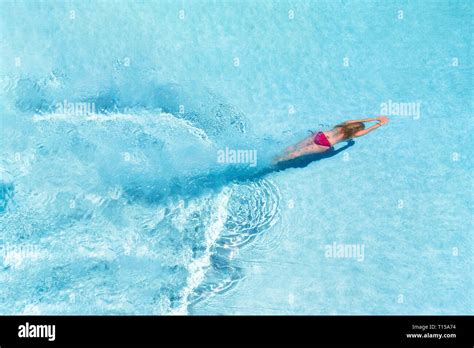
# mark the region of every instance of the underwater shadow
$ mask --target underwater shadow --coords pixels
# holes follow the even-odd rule
[[[193,198],[198,197],[211,191],[218,191],[231,183],[240,184],[261,179],[270,174],[283,171],[292,168],[303,168],[314,162],[333,157],[344,151],[356,143],[350,139],[347,144],[336,150],[332,150],[322,153],[304,156],[296,159],[283,162],[276,165],[270,165],[263,168],[259,168],[231,166],[223,170],[192,176],[187,176],[176,178],[166,187],[166,191],[159,189],[163,186],[151,184],[143,186],[134,186],[126,191],[130,198],[149,204],[159,204],[166,198],[177,196],[189,198]],[[149,189],[153,187],[156,189]]]
[[[217,173],[211,173],[197,177],[192,178],[188,178],[193,185],[202,189],[206,188],[219,189],[231,183],[241,183],[264,178],[267,175],[272,173],[279,172],[292,168],[303,168],[314,162],[333,157],[344,151],[356,143],[351,139],[347,144],[335,150],[333,149],[323,153],[304,156],[296,159],[283,162],[273,165],[268,166],[262,169],[257,170],[250,168],[243,169],[232,167]],[[193,191],[198,192],[199,190]]]
[[[322,153],[315,154],[303,156],[296,159],[283,162],[277,164],[276,167],[278,168],[277,171],[280,171],[291,168],[303,168],[307,166],[311,163],[317,161],[335,156],[341,152],[347,149],[355,144],[354,140],[349,140],[344,146],[336,150],[333,149]]]

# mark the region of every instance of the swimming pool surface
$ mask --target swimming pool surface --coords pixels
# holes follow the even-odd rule
[[[472,1],[202,1],[0,1],[0,314],[473,314],[473,225],[472,136],[473,130]],[[322,130],[348,119],[369,117],[386,113],[391,122],[333,156],[284,168],[271,167],[270,162],[282,149],[308,135],[308,130]],[[217,152],[226,150],[257,151],[256,165],[217,161]]]

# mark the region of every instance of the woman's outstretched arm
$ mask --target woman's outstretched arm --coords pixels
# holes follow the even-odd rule
[[[384,119],[388,119],[384,116],[379,116],[381,117],[368,118],[364,119],[352,120],[345,121],[344,124],[347,124],[360,122],[364,123],[364,122],[381,121]]]
[[[385,124],[387,124],[389,120],[387,117],[383,116],[376,118],[379,122],[372,126],[366,129],[361,130],[355,133],[354,136],[355,137],[359,137],[365,135],[374,130]]]

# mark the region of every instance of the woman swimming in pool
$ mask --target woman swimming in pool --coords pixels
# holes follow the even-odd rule
[[[294,159],[302,156],[325,152],[331,149],[336,144],[340,142],[349,140],[356,137],[360,137],[367,134],[380,126],[388,123],[389,119],[384,116],[379,116],[379,117],[356,120],[350,120],[336,126],[331,130],[318,132],[308,137],[296,144],[286,148],[283,155],[277,157],[273,160],[273,164],[276,164],[280,162]],[[364,123],[374,121],[378,121],[376,124],[366,129]]]

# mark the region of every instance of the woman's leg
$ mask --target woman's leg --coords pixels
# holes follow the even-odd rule
[[[313,138],[314,135],[310,135],[301,141],[296,144],[290,146],[284,149],[283,154],[287,154],[298,150],[303,148],[314,143]]]
[[[312,142],[308,145],[304,145],[302,141],[295,146],[295,149],[292,151],[286,152],[281,156],[274,159],[273,163],[276,164],[276,163],[293,159],[303,156],[312,154],[326,152],[331,148],[326,146],[317,145]],[[296,146],[300,143],[300,147]]]

